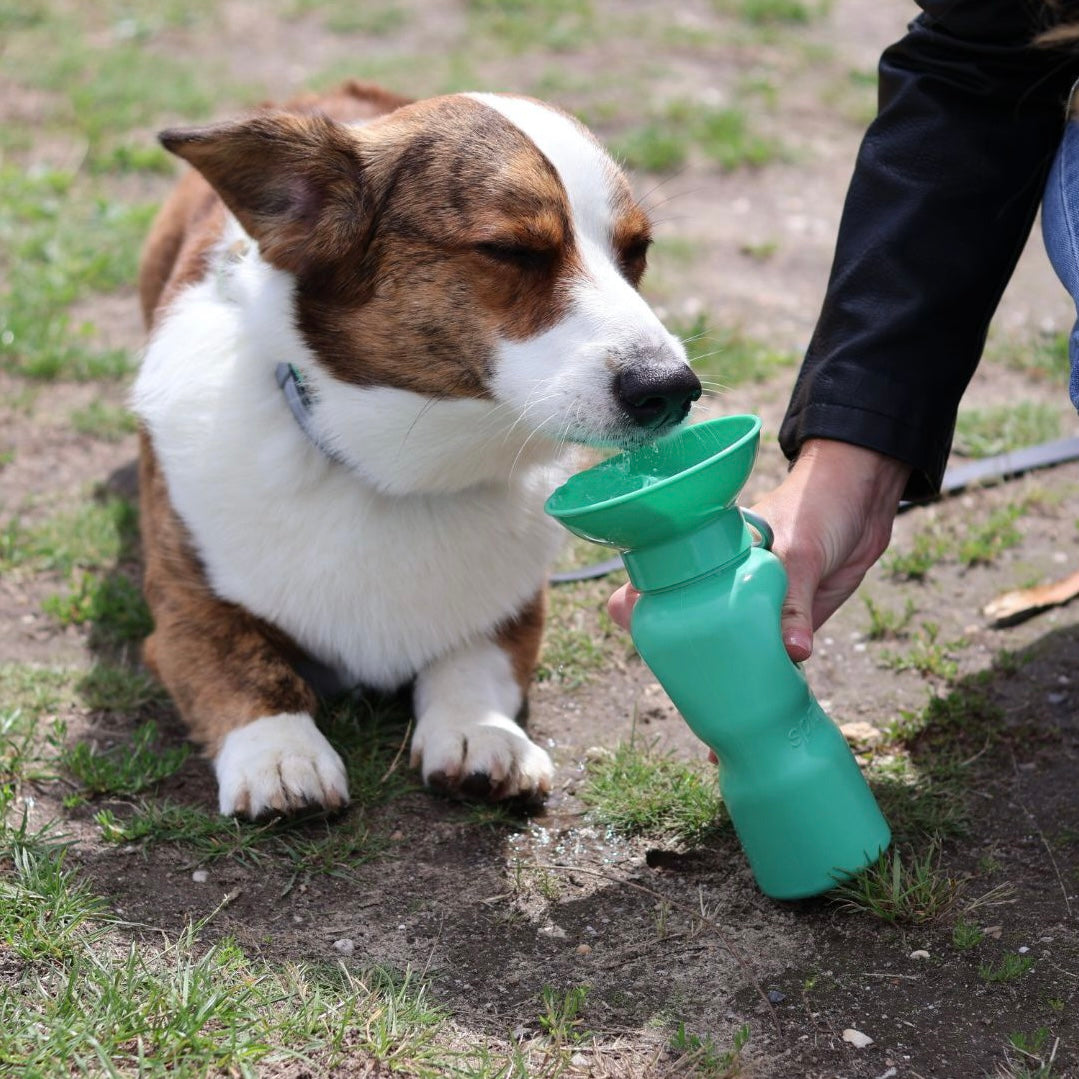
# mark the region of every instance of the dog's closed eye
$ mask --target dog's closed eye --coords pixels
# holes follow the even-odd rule
[[[475,245],[475,250],[486,258],[503,266],[508,266],[527,271],[539,271],[548,269],[556,257],[556,252],[553,248],[506,241],[484,241]]]

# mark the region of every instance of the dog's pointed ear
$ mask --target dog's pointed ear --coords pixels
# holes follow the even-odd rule
[[[161,145],[196,168],[218,193],[271,264],[296,274],[341,257],[363,240],[371,219],[360,144],[348,129],[325,117],[271,113],[245,120],[197,128],[173,129],[159,133]]]

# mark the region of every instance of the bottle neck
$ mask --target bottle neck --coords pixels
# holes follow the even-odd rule
[[[731,506],[695,530],[648,546],[623,552],[622,556],[632,585],[642,593],[674,587],[713,572],[744,555],[752,545],[752,536],[739,509]]]

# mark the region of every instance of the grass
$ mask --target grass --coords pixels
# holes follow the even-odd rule
[[[958,663],[952,656],[965,646],[965,641],[942,642],[938,640],[940,629],[937,623],[923,622],[913,639],[908,650],[904,652],[882,651],[879,658],[882,665],[897,671],[914,670],[923,676],[949,680],[955,678],[958,672]]]
[[[953,447],[956,453],[977,458],[999,454],[1059,438],[1061,430],[1061,413],[1057,406],[1032,401],[1024,401],[1017,404],[996,406],[992,408],[961,410],[957,418]]]
[[[0,368],[36,380],[114,378],[130,370],[126,353],[97,345],[93,323],[85,320],[73,324],[67,312],[75,303],[95,294],[111,292],[134,281],[137,253],[156,206],[115,202],[79,182],[75,172],[48,169],[30,175],[7,163],[0,167],[0,259],[6,283],[0,295]]]
[[[24,526],[17,517],[11,518],[0,533],[0,573],[22,568],[36,572],[49,572],[68,577],[76,570],[99,569],[133,557],[138,541],[137,508],[131,500],[115,497],[86,502],[70,510],[65,509],[31,526]]]
[[[742,1026],[735,1032],[730,1049],[722,1050],[717,1047],[713,1038],[687,1032],[685,1023],[681,1022],[669,1042],[669,1049],[678,1056],[677,1067],[689,1074],[714,1079],[735,1079],[742,1071],[742,1052],[749,1041],[751,1032],[748,1024]]]
[[[958,543],[957,556],[959,563],[968,568],[977,565],[991,565],[1002,552],[1016,546],[1021,542],[1022,535],[1015,523],[1023,515],[1024,507],[1016,505],[1009,505],[993,511],[984,521],[974,524],[965,535],[961,536]]]
[[[139,585],[123,574],[115,572],[105,573],[84,572],[76,574],[71,586],[67,591],[46,597],[42,604],[43,610],[62,626],[89,626],[91,646],[117,646],[141,642],[152,631],[153,622]]]
[[[908,550],[890,552],[882,562],[883,568],[892,576],[901,580],[920,581],[925,579],[933,567],[946,556],[949,549],[947,541],[936,529],[929,528],[916,533]]]
[[[541,991],[541,1011],[538,1018],[539,1026],[556,1047],[561,1047],[578,1045],[592,1038],[591,1032],[586,1029],[582,1013],[590,991],[587,985],[578,985],[561,992],[548,986]]]
[[[995,984],[1008,983],[1019,979],[1034,967],[1034,959],[1028,956],[1009,953],[996,962],[987,962],[979,965],[978,970],[979,977],[988,984]]]
[[[69,842],[49,825],[35,831],[14,812],[14,787],[6,781],[0,784],[0,948],[9,956],[0,1003],[0,1069],[39,1079],[58,1079],[76,1072],[157,1076],[228,1073],[253,1074],[256,1064],[302,1060],[319,1070],[331,1068],[346,1055],[390,1063],[404,1061],[421,1066],[437,1054],[433,1040],[445,1020],[427,1000],[427,988],[407,970],[402,975],[383,968],[356,970],[329,964],[272,964],[249,958],[235,942],[202,943],[205,922],[191,924],[174,940],[124,938],[128,930],[68,864]]]
[[[354,972],[342,965],[317,964],[273,965],[250,959],[229,939],[208,948],[201,946],[193,928],[165,945],[132,944],[115,956],[84,939],[66,962],[43,965],[0,999],[0,1065],[19,1066],[20,1074],[38,1077],[65,1076],[75,1072],[160,1076],[229,1073],[251,1075],[261,1065],[298,1061],[321,1070],[334,1068],[344,1057],[362,1054],[386,1064],[402,1060],[421,1062],[431,1056],[434,1037],[444,1018],[428,1001],[426,988],[407,972],[401,975],[380,967]]]
[[[630,169],[656,173],[672,172],[685,166],[694,151],[725,173],[746,167],[761,167],[780,159],[785,151],[778,141],[754,130],[748,112],[741,106],[721,107],[705,105],[698,101],[679,99],[669,103],[663,111],[609,141],[611,152]]]
[[[955,948],[960,951],[968,951],[977,947],[984,940],[984,932],[980,927],[961,918],[953,928],[952,941]]]
[[[590,0],[547,0],[541,5],[525,0],[465,0],[471,30],[483,37],[489,38],[500,48],[518,54],[539,48],[559,53],[578,52],[599,33],[601,28]]]
[[[736,329],[713,326],[706,314],[701,314],[683,325],[675,321],[669,325],[670,330],[683,341],[691,364],[707,390],[714,392],[730,389],[748,383],[761,383],[783,370],[794,367],[798,358],[793,352],[777,349],[753,338]]]
[[[611,755],[589,762],[586,781],[578,793],[595,819],[621,833],[670,837],[686,843],[699,841],[727,821],[718,791],[714,766],[687,762],[635,738],[620,744]]]
[[[803,26],[809,24],[829,6],[825,3],[808,4],[801,0],[721,0],[720,6],[742,21],[754,26],[772,26],[776,25]]]
[[[17,517],[10,519],[0,534],[0,571],[47,572],[61,578],[64,588],[44,598],[42,610],[62,626],[87,626],[91,645],[113,650],[142,641],[152,629],[152,621],[133,569],[121,568],[132,564],[137,548],[137,511],[134,503],[124,498],[110,497],[87,502],[73,510],[64,510],[32,526],[24,526]]]
[[[137,431],[137,421],[134,415],[125,408],[111,405],[101,400],[95,400],[84,408],[74,411],[70,417],[70,424],[76,432],[107,442],[119,442]]]
[[[588,682],[609,664],[610,639],[615,630],[605,610],[606,598],[611,588],[610,583],[603,579],[597,581],[583,582],[573,587],[560,586],[552,589],[548,598],[548,616],[536,678],[542,681],[554,681],[567,688],[576,688]],[[578,565],[602,561],[613,555],[610,550],[589,544],[580,546],[573,559]]]
[[[398,3],[394,2],[358,5],[348,0],[293,0],[291,5],[285,9],[285,16],[290,20],[314,14],[331,32],[343,35],[361,34],[376,37],[388,37],[405,28],[409,22],[409,12]]]
[[[177,772],[183,765],[190,753],[190,746],[166,747],[161,746],[156,723],[148,722],[136,729],[129,743],[115,743],[104,751],[85,741],[64,749],[60,757],[60,764],[76,778],[85,790],[91,793],[130,796],[141,792]]]
[[[916,612],[916,605],[910,597],[905,600],[903,610],[899,612],[882,607],[867,595],[863,595],[862,599],[870,620],[869,626],[866,634],[869,640],[877,641],[905,637],[909,626]]]
[[[956,907],[963,884],[942,869],[940,844],[932,841],[924,851],[893,849],[880,855],[876,862],[849,881],[842,883],[830,893],[840,909],[866,913],[886,922],[902,925],[919,925],[939,921]]]
[[[1047,382],[1055,386],[1066,386],[1070,370],[1069,347],[1070,331],[1063,331],[1020,338],[995,336],[991,338],[986,351],[986,359],[988,363],[1000,365],[1036,380]]]
[[[1034,502],[1024,500],[991,509],[983,515],[971,518],[963,517],[949,523],[933,522],[915,534],[906,549],[898,549],[889,553],[880,563],[887,573],[898,580],[925,581],[935,566],[942,563],[955,563],[967,569],[982,565],[993,565],[1003,552],[1016,546],[1022,541],[1022,533],[1016,525]]]

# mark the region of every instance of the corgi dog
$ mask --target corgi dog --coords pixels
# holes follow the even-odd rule
[[[411,760],[429,786],[492,798],[540,799],[552,785],[552,760],[518,725],[541,641],[546,576],[562,532],[543,512],[543,502],[565,471],[571,444],[633,447],[681,423],[701,389],[682,348],[638,293],[651,229],[623,174],[589,131],[561,110],[521,96],[468,92],[414,102],[354,81],[329,94],[210,126],[164,131],[160,142],[190,165],[152,226],[140,264],[140,296],[149,336],[131,399],[140,423],[140,500],[145,594],[155,623],[143,654],[214,764],[221,813],[251,816],[344,806],[350,797],[343,762],[316,725],[314,671],[329,672],[337,687],[415,688]]]

